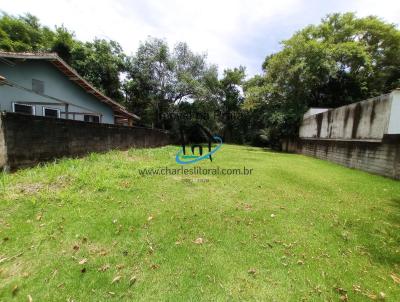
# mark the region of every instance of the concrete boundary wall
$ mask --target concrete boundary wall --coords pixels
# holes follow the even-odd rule
[[[392,93],[384,95],[364,101],[330,110],[304,118],[299,131],[299,138],[343,139],[352,140],[352,139],[363,140],[382,140],[384,134],[388,133],[389,122],[393,100],[399,93]],[[396,102],[400,102],[400,97],[398,101],[396,98]]]
[[[38,163],[64,157],[70,157],[81,156],[93,152],[105,152],[114,149],[143,148],[164,146],[170,143],[169,134],[162,130],[136,127],[129,127],[107,124],[100,124],[69,120],[48,118],[44,117],[23,115],[14,113],[2,112],[0,116],[0,167],[12,169],[23,167],[33,166]]]
[[[282,145],[283,151],[299,153],[334,162],[348,167],[362,170],[400,180],[400,90],[396,89],[390,93],[360,102],[312,115],[305,115],[299,130],[299,138],[283,140]]]
[[[316,140],[301,139],[297,142],[296,151],[299,153],[325,160],[331,161],[350,168],[359,169],[368,172],[396,179],[400,179],[400,136],[391,136],[389,135],[384,137],[383,142],[353,141]]]

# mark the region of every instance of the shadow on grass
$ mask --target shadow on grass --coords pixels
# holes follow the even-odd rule
[[[262,151],[268,153],[278,153],[285,154],[285,152],[280,151],[265,147],[255,147],[245,146],[244,145],[243,150],[251,152],[258,152]]]

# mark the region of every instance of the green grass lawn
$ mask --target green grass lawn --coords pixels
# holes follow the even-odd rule
[[[81,159],[68,159],[38,167],[4,175],[0,190],[0,301],[29,301],[28,295],[35,301],[127,301],[144,300],[195,301],[199,300],[330,301],[365,301],[383,298],[387,301],[400,301],[400,182],[339,166],[331,163],[298,155],[269,152],[258,148],[225,145],[214,155],[214,161],[201,161],[198,166],[229,168],[240,167],[253,168],[252,176],[140,176],[138,169],[164,166],[177,167],[173,157],[179,148],[172,146],[161,148],[110,152],[106,154],[93,154]]]

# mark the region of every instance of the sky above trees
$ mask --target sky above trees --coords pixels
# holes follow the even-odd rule
[[[14,1],[1,1],[1,10],[10,14],[23,14],[28,12],[38,17],[43,24],[51,27],[63,24],[69,29],[74,31],[78,40],[91,40],[95,37],[115,40],[119,42],[126,53],[134,53],[140,42],[145,40],[149,36],[164,38],[172,45],[179,41],[186,41],[195,52],[207,52],[210,61],[219,65],[220,72],[225,68],[232,68],[240,64],[247,67],[247,74],[251,76],[261,72],[261,66],[266,54],[271,54],[281,49],[279,42],[290,37],[296,31],[311,23],[318,23],[327,13],[355,11],[358,16],[376,15],[388,22],[400,24],[400,2],[391,0],[345,0],[331,1],[281,0],[277,1],[255,0],[204,0],[200,1],[186,0],[103,0],[91,1],[71,0],[45,1],[12,0]]]

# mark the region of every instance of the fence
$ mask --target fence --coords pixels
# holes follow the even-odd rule
[[[103,152],[114,149],[143,148],[164,146],[170,143],[170,139],[168,133],[162,130],[137,127],[129,127],[107,124],[100,124],[69,120],[17,114],[15,113],[4,112],[0,114],[0,167],[11,169],[30,166],[57,158],[79,156],[92,152]]]
[[[293,139],[287,139],[282,142],[282,151],[295,152],[335,162],[342,165],[393,178],[400,179],[400,89],[378,97],[309,116],[305,116],[300,127],[299,138]]]

